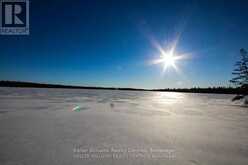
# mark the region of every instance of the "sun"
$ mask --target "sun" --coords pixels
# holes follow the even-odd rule
[[[175,64],[177,60],[176,56],[172,53],[174,52],[168,51],[170,52],[165,52],[161,54],[161,60],[160,58],[161,63],[163,63],[164,72],[166,70],[168,69],[166,68],[173,67],[175,70],[176,68],[176,64]]]
[[[183,59],[185,57],[182,55],[177,55],[174,50],[176,49],[172,48],[166,51],[162,49],[160,49],[160,55],[158,59],[152,61],[152,64],[162,64],[163,66],[163,72],[164,72],[170,68],[172,68],[176,70],[177,72],[178,70],[178,68],[176,64],[179,60]]]
[[[191,53],[178,53],[178,51],[176,51],[177,45],[179,41],[180,36],[177,36],[176,39],[171,41],[172,42],[167,42],[167,43],[164,48],[157,40],[153,39],[151,39],[152,46],[156,48],[156,49],[159,53],[157,58],[149,62],[150,65],[162,65],[163,69],[163,73],[170,69],[174,70],[178,73],[182,73],[182,72],[178,67],[177,65],[179,65],[179,61],[185,60],[191,58]]]

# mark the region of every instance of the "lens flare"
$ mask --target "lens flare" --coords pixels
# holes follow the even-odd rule
[[[175,51],[177,43],[177,40],[176,40],[169,49],[166,50],[162,48],[162,46],[160,44],[156,43],[156,47],[160,53],[159,58],[152,61],[152,64],[162,64],[163,66],[163,72],[164,72],[170,68],[172,68],[179,72],[179,69],[176,64],[177,64],[177,62],[188,57],[188,55],[186,54],[177,54]]]

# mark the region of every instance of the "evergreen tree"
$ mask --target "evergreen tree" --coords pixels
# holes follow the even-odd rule
[[[233,101],[245,98],[246,94],[247,96],[248,86],[248,54],[246,50],[245,49],[241,49],[240,51],[241,59],[240,61],[236,62],[235,67],[236,67],[233,71],[232,73],[235,77],[231,80],[229,81],[237,87],[240,88],[242,95],[239,95],[234,98],[233,97]],[[244,101],[247,102],[247,101],[248,100]]]

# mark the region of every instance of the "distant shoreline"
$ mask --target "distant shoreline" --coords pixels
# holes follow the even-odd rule
[[[92,89],[111,90],[116,90],[135,91],[150,91],[169,92],[176,92],[195,93],[204,93],[223,94],[248,94],[248,91],[245,91],[239,88],[225,87],[217,87],[201,88],[197,87],[193,88],[176,88],[170,89],[172,88],[158,89],[151,89],[131,88],[122,88],[108,87],[104,87],[84,86],[76,86],[70,85],[52,84],[38,83],[32,82],[12,81],[0,81],[0,87],[10,87],[29,88],[53,88],[72,89]]]

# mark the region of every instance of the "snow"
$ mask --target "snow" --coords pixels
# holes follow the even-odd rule
[[[78,164],[107,165],[116,164],[127,165],[131,164],[164,165],[175,165],[179,164],[192,165],[202,164],[207,165],[226,165],[230,164],[243,165],[248,165],[248,109],[230,101],[234,95],[196,94],[160,92],[123,91],[115,90],[95,90],[73,89],[49,89],[27,88],[0,88],[0,165],[42,165],[46,164],[57,165]]]

